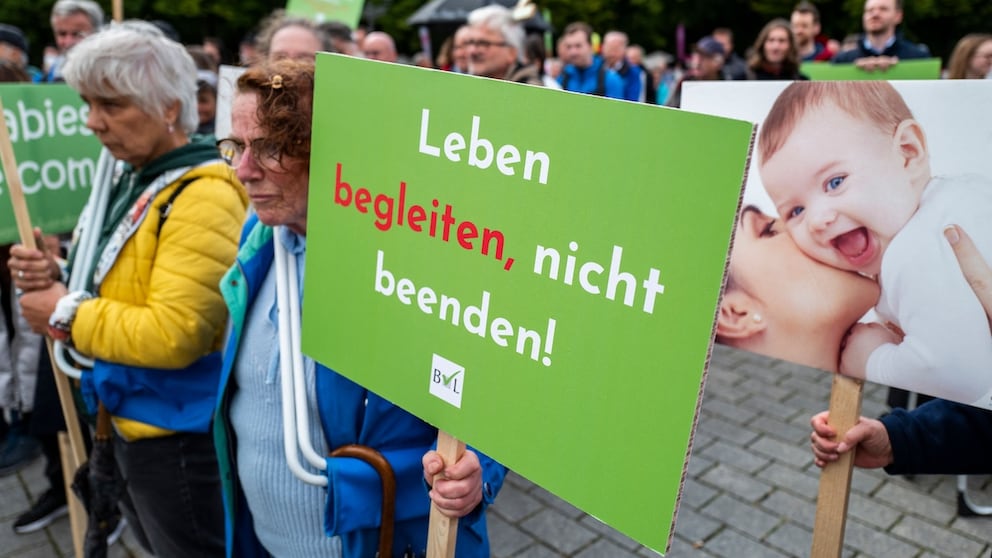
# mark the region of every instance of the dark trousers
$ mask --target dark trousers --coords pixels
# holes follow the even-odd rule
[[[225,556],[224,518],[218,465],[211,434],[178,433],[170,436],[144,439],[128,442],[116,435],[114,441],[115,457],[125,480],[133,509],[122,505],[127,520],[144,532],[156,558],[185,558]]]

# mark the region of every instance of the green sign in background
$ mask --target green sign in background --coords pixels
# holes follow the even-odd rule
[[[317,65],[302,347],[307,354],[501,461],[524,476],[648,546],[664,551],[670,537],[712,336],[714,317],[753,132],[749,123],[442,72],[321,54]],[[522,164],[508,177],[494,165],[483,170],[468,164],[474,117],[478,119],[478,136],[492,142],[495,153],[504,145],[547,155],[547,184],[540,184],[537,163],[530,181],[523,177]],[[483,292],[489,292],[488,329],[480,336],[439,317],[439,304],[421,306],[418,294],[425,287],[469,306],[482,306]],[[503,233],[503,258],[481,254],[477,239],[470,251],[457,243],[457,224],[466,221]],[[405,184],[405,221],[384,231],[375,226],[374,198],[381,193],[392,197],[397,207],[401,182]],[[637,286],[632,308],[624,304],[622,287],[612,301],[604,295],[616,245],[623,249],[618,271],[632,274]],[[555,248],[561,256],[558,280],[534,272],[536,246]],[[448,241],[428,233],[434,199],[441,215],[448,204],[455,223]],[[376,273],[380,250],[383,269],[415,291],[405,299],[376,291],[388,282]],[[455,131],[466,139],[459,163],[445,156],[445,138]],[[533,354],[530,343],[517,353],[518,327],[535,332],[541,338]],[[422,232],[411,230],[407,217],[413,204],[426,208]],[[650,312],[645,312],[645,282],[664,285]],[[460,391],[460,408],[430,393],[432,387]],[[353,199],[358,188],[370,190],[368,213],[358,212]],[[353,193],[347,208],[334,201],[346,197],[337,177],[338,168]],[[503,347],[491,336],[493,325],[513,331]],[[435,374],[435,354],[461,366]],[[570,254],[575,257],[571,285],[564,280]],[[439,149],[439,158],[421,153],[421,144]],[[547,347],[549,319],[554,319],[553,345]],[[423,130],[424,108],[431,112]]]
[[[859,68],[852,63],[845,63],[835,64],[824,62],[803,62],[800,71],[812,80],[907,80],[940,79],[941,61],[938,57],[929,59],[907,60],[901,61],[886,70],[871,72]]]
[[[364,4],[364,0],[288,0],[286,7],[287,13],[308,18],[318,22],[331,21],[341,21],[353,29],[358,25]]]
[[[0,98],[3,104],[4,116],[11,139],[32,224],[47,233],[60,233],[72,230],[80,212],[90,193],[93,172],[100,149],[100,143],[85,126],[88,110],[76,92],[64,84],[0,84]],[[10,200],[5,172],[0,174],[0,243],[16,242],[19,237]]]

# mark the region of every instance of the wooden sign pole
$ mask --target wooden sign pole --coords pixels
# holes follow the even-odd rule
[[[21,242],[25,246],[33,249],[38,247],[36,243],[8,129],[5,118],[0,118],[0,157]],[[71,479],[75,471],[85,460],[85,446],[71,390],[67,376],[58,369],[54,356],[52,339],[46,337],[45,341],[51,361],[58,394],[68,434],[69,455],[62,456],[64,476]],[[81,557],[86,525],[86,513],[78,499],[72,491],[68,489],[67,498],[69,506],[73,540],[77,556]],[[3,115],[3,104],[0,98],[0,115]],[[67,462],[71,467],[65,468]],[[67,445],[61,445],[62,450]]]
[[[842,552],[847,511],[855,451],[853,450],[842,455],[840,459],[825,466],[820,477],[811,553],[811,558],[839,558]],[[856,424],[861,412],[863,382],[834,373],[829,408],[829,421],[840,437]]]
[[[118,22],[123,21],[123,0],[113,0],[112,5],[112,15],[113,21]]]
[[[455,550],[459,519],[444,516],[432,502],[430,513],[427,554],[427,558],[453,558]],[[437,450],[446,465],[455,463],[464,454],[466,447],[465,443],[445,432],[438,430]],[[443,474],[435,475],[435,480],[443,478]]]

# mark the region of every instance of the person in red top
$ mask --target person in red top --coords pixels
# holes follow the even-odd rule
[[[826,45],[824,41],[820,40],[821,26],[819,9],[809,1],[803,0],[796,5],[791,14],[790,22],[792,31],[795,37],[801,61],[829,61],[836,53]]]

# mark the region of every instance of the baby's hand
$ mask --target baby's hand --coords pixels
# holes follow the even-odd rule
[[[867,361],[872,352],[880,346],[888,343],[899,344],[902,340],[902,336],[878,323],[858,323],[853,326],[842,349],[840,361],[840,373],[849,376],[860,379],[865,379]]]

